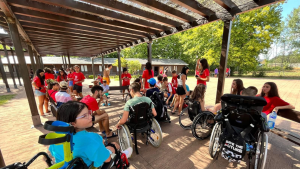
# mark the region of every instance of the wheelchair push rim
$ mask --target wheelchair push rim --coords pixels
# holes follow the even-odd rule
[[[214,158],[220,146],[219,142],[219,138],[221,134],[221,125],[220,123],[216,123],[211,134],[209,146],[209,153],[212,158]]]
[[[130,147],[134,147],[132,145],[132,140],[130,132],[127,126],[128,125],[121,125],[120,127],[122,128],[118,129],[118,135],[120,147],[122,151],[123,151]]]
[[[197,115],[193,121],[192,128],[191,126],[193,136],[197,139],[202,140],[208,138],[211,134],[213,127],[212,127],[214,124],[214,115],[210,113],[203,112],[203,113]],[[213,123],[210,123],[209,120],[211,121],[211,119]]]
[[[189,128],[190,130],[193,123],[189,116],[188,111],[188,107],[187,107],[183,109],[182,110],[179,117],[179,123],[182,128],[188,130]]]
[[[254,168],[257,169],[264,169],[265,167],[266,160],[267,156],[268,146],[268,135],[266,133],[262,132],[260,132],[259,135],[256,147],[255,154],[255,164]]]
[[[152,120],[152,124],[148,138],[150,143],[155,147],[159,147],[161,144],[163,139],[162,135],[162,131],[160,126],[156,119],[153,118]]]

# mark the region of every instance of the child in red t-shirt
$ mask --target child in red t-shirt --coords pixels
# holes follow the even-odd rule
[[[98,74],[97,79],[95,79],[99,82],[98,85],[104,84],[103,83],[103,78],[101,74]]]
[[[296,108],[292,105],[291,105],[280,98],[279,95],[277,85],[273,82],[266,82],[263,87],[262,90],[261,94],[257,96],[263,97],[266,99],[267,103],[267,105],[262,108],[264,109],[261,111],[267,115],[270,114],[274,109],[276,112],[280,109],[294,109]]]
[[[74,69],[72,68],[70,68],[70,71],[68,75],[67,76],[68,82],[69,80],[69,85],[70,93],[73,93],[73,88],[74,84],[73,83],[73,77]]]
[[[178,85],[177,78],[178,80],[177,75],[178,77],[176,70],[173,70],[172,73],[172,81],[171,82],[174,88],[177,88]]]
[[[62,69],[59,70],[59,75],[57,77],[57,82],[66,81],[67,81],[67,76],[66,72]]]
[[[82,82],[84,82],[85,77],[83,73],[79,71],[81,70],[80,69],[78,65],[75,65],[74,68],[75,68],[75,72],[73,73],[73,77],[74,79],[73,80],[74,84],[73,91],[76,96],[78,96],[78,94],[81,98],[83,97],[82,92]]]
[[[122,86],[129,86],[130,84],[131,76],[128,72],[127,68],[124,68],[123,70],[123,74],[121,76],[122,82]],[[125,88],[123,91],[123,100],[124,98]],[[129,94],[129,90],[128,88],[128,92]]]
[[[142,88],[145,93],[146,91],[146,90],[150,88],[149,83],[147,82],[149,79],[154,77],[154,71],[152,70],[152,66],[150,62],[147,62],[146,64],[146,68],[143,72],[142,79],[143,77],[143,84],[141,90]]]
[[[196,69],[196,70],[200,73],[195,75],[197,80],[197,85],[200,84],[204,84],[206,87],[206,82],[209,82],[209,66],[207,60],[203,58],[202,60],[198,59]]]

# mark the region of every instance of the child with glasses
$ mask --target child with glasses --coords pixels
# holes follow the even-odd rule
[[[71,101],[64,104],[58,109],[57,116],[57,120],[65,122],[70,124],[70,125],[74,126],[75,130],[75,134],[73,136],[74,149],[73,152],[73,158],[79,157],[82,158],[86,165],[90,167],[92,164],[95,168],[102,166],[102,165],[111,161],[111,154],[115,153],[121,147],[115,142],[110,143],[106,146],[104,145],[104,141],[102,137],[96,133],[88,132],[84,129],[91,127],[93,124],[91,115],[92,111],[88,109],[87,105],[80,102]],[[64,154],[62,145],[50,145],[49,149],[51,153],[55,158],[56,163],[63,161]],[[130,157],[132,153],[132,148],[130,147],[123,152],[128,157]]]

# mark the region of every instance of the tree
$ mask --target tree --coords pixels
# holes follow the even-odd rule
[[[290,35],[291,35],[289,39],[291,42],[294,48],[296,48],[297,51],[300,52],[299,47],[300,49],[300,5],[298,8],[294,9],[288,17],[287,22],[287,26],[290,30],[289,36]]]
[[[128,61],[123,57],[119,58],[121,59],[121,67],[123,67],[123,68],[127,67]],[[118,58],[117,60],[116,58],[115,63],[111,64],[114,66],[118,66]]]
[[[141,68],[141,63],[139,61],[135,60],[136,61],[128,61],[128,70],[130,74],[135,74],[137,70],[140,70]]]

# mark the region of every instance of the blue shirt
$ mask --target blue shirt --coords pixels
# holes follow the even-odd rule
[[[190,90],[188,85],[186,85],[186,89],[188,93]]]
[[[88,132],[84,130],[73,135],[73,141],[74,145],[73,154],[73,158],[79,157],[83,159],[87,166],[89,166],[94,162],[93,166],[96,167],[101,167],[104,162],[104,161],[108,159],[110,155],[110,153],[106,148],[103,143],[103,138],[99,135],[96,133]],[[64,156],[63,147],[62,145],[50,145],[49,149],[51,153],[55,158],[56,163],[60,162],[64,160]]]
[[[155,91],[158,92],[160,92],[158,88],[154,87],[155,88],[149,89],[146,91],[146,97],[148,97],[152,96]]]

